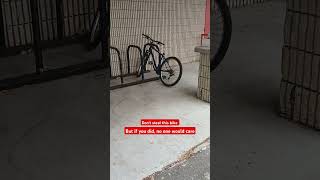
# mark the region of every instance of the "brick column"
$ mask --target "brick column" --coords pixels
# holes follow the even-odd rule
[[[198,98],[205,101],[210,102],[210,47],[208,46],[200,46],[195,48],[195,52],[199,52],[200,54],[199,70],[198,85],[198,89],[197,94]]]
[[[319,0],[304,0],[302,1],[288,0],[284,31],[284,41],[282,63],[282,74],[280,104],[281,102],[281,115],[286,118],[292,121],[301,123],[305,125],[316,129],[320,129],[320,4]]]

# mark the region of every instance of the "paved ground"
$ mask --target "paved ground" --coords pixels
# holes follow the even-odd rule
[[[7,92],[1,92],[0,97],[0,124],[6,124],[8,129],[1,129],[0,138],[0,169],[4,171],[0,173],[0,179],[7,180],[55,180],[59,179],[63,180],[78,179],[76,180],[102,179],[105,175],[105,131],[105,121],[107,118],[106,91],[106,83],[104,78],[96,79],[97,72],[72,77],[38,85],[27,86]],[[8,151],[10,154],[10,162],[8,162]],[[25,130],[29,133],[24,134]]]
[[[1,147],[0,156],[2,169],[8,168],[4,173],[0,173],[1,179],[25,180],[56,179],[75,179],[79,180],[98,179],[104,178],[105,156],[104,152],[105,138],[104,140],[106,113],[106,83],[104,77],[100,76],[101,72],[95,72],[86,74],[37,85],[27,86],[7,92],[1,92],[0,98],[1,122],[2,128],[7,125],[8,129],[1,129]],[[129,179],[141,179],[149,175],[176,160],[187,150],[209,137],[209,104],[196,98],[197,76],[198,63],[194,63],[183,66],[186,71],[180,83],[176,87],[170,88],[164,87],[159,80],[145,84],[116,90],[111,92],[111,163],[112,179],[118,180]],[[182,126],[197,126],[197,136],[160,136],[156,137],[148,136],[140,136],[124,137],[122,127],[139,125],[139,119],[148,117],[163,118],[169,117],[180,118]],[[7,165],[7,157],[10,151],[10,161]]]
[[[164,168],[164,170],[155,173],[147,178],[143,179],[146,180],[206,180],[210,179],[210,144],[209,139],[202,144],[200,144],[197,150],[192,151],[183,159],[175,163],[171,164]]]
[[[154,180],[209,180],[210,178],[210,158],[209,160],[210,154],[210,148],[197,152],[193,157],[192,157],[180,165],[170,169],[163,171],[162,171],[158,174],[155,175]]]
[[[214,145],[214,150],[215,163],[213,164],[215,180],[281,180],[285,179],[296,180],[306,179],[311,180],[319,179],[320,145],[320,138],[319,133],[292,123],[278,116],[279,102],[279,91],[281,75],[281,50],[283,35],[283,25],[285,13],[285,4],[280,1],[245,8],[235,9],[232,12],[233,24],[233,33],[231,47],[225,60],[217,71],[213,74],[214,88],[213,127],[211,141]]]
[[[177,160],[183,153],[204,140],[210,136],[210,104],[200,100],[196,97],[198,73],[198,63],[183,64],[183,75],[181,80],[176,86],[169,88],[163,85],[160,81],[156,81],[144,84],[111,91],[110,98],[111,107],[110,111],[111,139],[111,179],[118,180],[122,180],[141,179],[155,172],[160,170],[167,165]],[[163,136],[159,135],[135,136],[125,136],[122,129],[126,126],[139,126],[141,118],[179,118],[181,121],[181,126],[194,126],[198,129],[196,135],[180,136]]]

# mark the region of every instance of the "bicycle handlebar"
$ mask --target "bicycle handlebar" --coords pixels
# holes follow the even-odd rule
[[[165,44],[159,41],[154,40],[149,36],[145,34],[142,34],[144,38],[148,39],[149,40],[154,43],[156,43],[160,45],[165,45]]]

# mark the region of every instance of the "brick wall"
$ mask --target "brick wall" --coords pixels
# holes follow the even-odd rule
[[[146,41],[142,37],[142,33],[148,34],[153,38],[166,44],[165,48],[163,49],[167,56],[176,56],[184,63],[198,60],[199,54],[194,52],[194,47],[200,45],[200,35],[204,32],[205,8],[206,0],[111,0],[111,45],[118,48],[121,53],[121,58],[123,59],[124,71],[126,71],[126,47],[131,44],[142,46]],[[132,72],[136,70],[136,66],[138,59],[138,54],[133,51],[130,55],[131,58],[130,65]],[[112,57],[112,61],[116,61],[114,54]]]
[[[201,54],[200,55],[199,72],[198,83],[198,87],[197,94],[198,98],[205,101],[210,102],[210,48],[198,47],[197,46],[196,51]]]
[[[317,0],[306,0],[302,1],[294,0],[288,0],[286,18],[284,32],[284,40],[282,64],[281,100],[281,112],[283,116],[293,121],[298,122],[317,129],[320,129],[320,2]]]

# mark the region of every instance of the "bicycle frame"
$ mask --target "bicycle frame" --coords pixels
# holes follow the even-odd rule
[[[165,56],[162,52],[161,54],[159,47],[156,44],[152,43],[148,43],[144,45],[143,52],[143,69],[145,69],[147,63],[150,56],[152,56],[153,62],[153,67],[155,71],[159,76],[161,71],[160,66],[161,68],[161,63],[165,60]],[[154,55],[152,51],[154,51],[153,50],[157,52],[159,56],[159,59],[158,64],[156,63]],[[148,50],[147,47],[147,46],[149,46]]]

